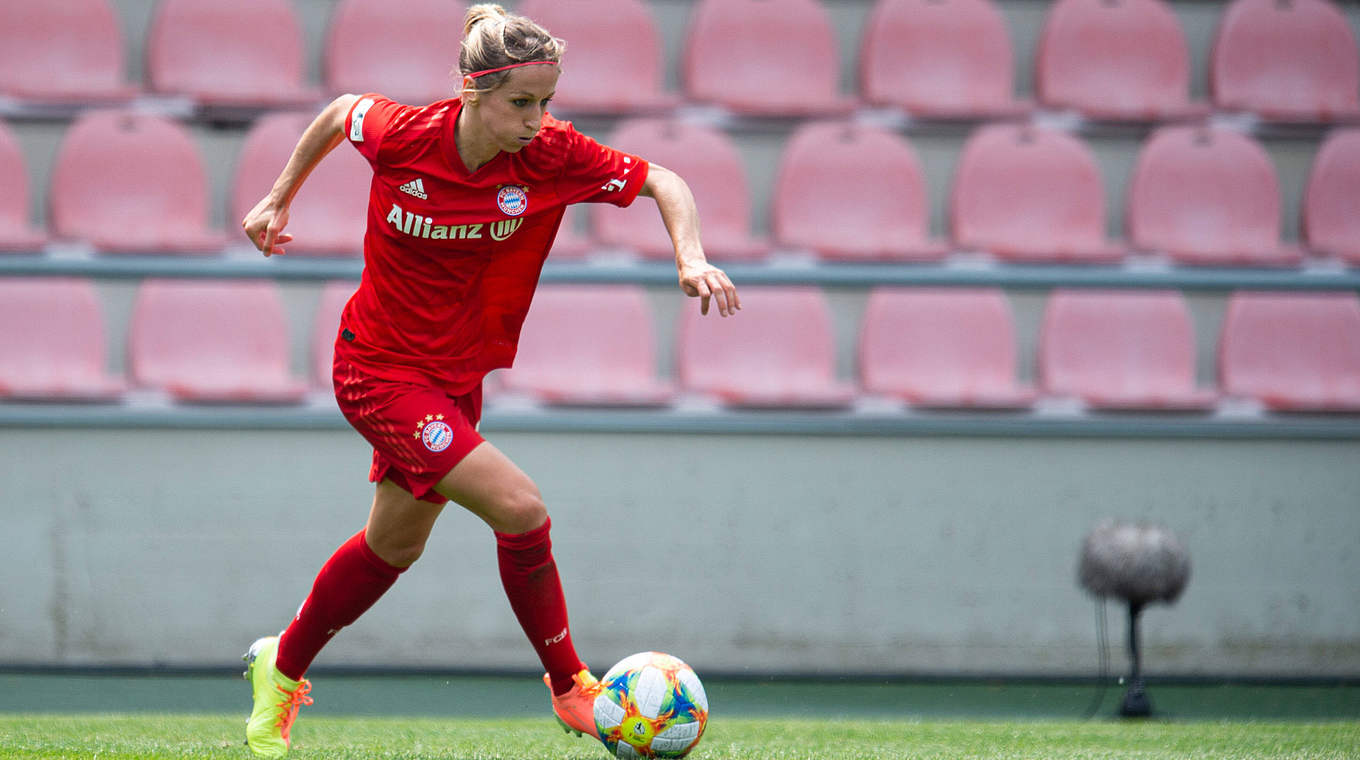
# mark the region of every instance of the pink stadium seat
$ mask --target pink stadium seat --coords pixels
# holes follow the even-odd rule
[[[1144,250],[1165,252],[1176,262],[1189,265],[1248,266],[1297,266],[1303,260],[1299,248],[1280,245],[1281,199],[1277,174],[1268,153],[1253,139],[1229,129],[1185,126],[1159,128],[1145,143],[1135,164],[1129,186],[1125,224],[1131,246]]]
[[[1360,412],[1360,297],[1350,291],[1313,293],[1237,292],[1230,298],[1220,338],[1219,353],[1220,382],[1226,394],[1257,399],[1271,409],[1281,411],[1327,411]]]
[[[1302,233],[1309,247],[1317,252],[1336,256],[1353,265],[1360,265],[1360,129],[1334,130],[1322,144],[1315,157],[1305,192],[1302,211]]]
[[[737,114],[757,116],[798,117],[848,113],[854,106],[854,100],[839,95],[840,57],[829,16],[818,0],[698,0],[694,7],[683,54],[683,77],[686,95],[692,100],[719,105]]]
[[[925,118],[962,119],[996,118],[1024,114],[1033,106],[1014,97],[1014,63],[1010,31],[994,0],[878,0],[865,26],[859,57],[861,95],[871,104],[904,108],[911,115]]]
[[[679,102],[677,96],[662,91],[664,80],[664,51],[653,13],[645,0],[576,0],[566,3],[556,0],[526,0],[518,5],[517,12],[534,20],[555,36],[569,41],[563,71],[553,102],[554,109],[572,113],[628,114],[669,109]]]
[[[687,304],[679,319],[677,350],[677,372],[683,389],[713,395],[729,405],[747,407],[771,407],[842,408],[851,404],[855,396],[853,387],[836,379],[836,349],[830,309],[823,293],[815,287],[752,287],[741,290],[742,310],[734,319],[715,318],[714,312],[702,317],[693,304]]]
[[[159,0],[146,42],[146,64],[150,88],[159,93],[188,96],[206,105],[252,106],[268,107],[314,101],[320,97],[319,91],[304,85],[306,50],[299,19],[290,0],[234,0],[228,4],[217,0]]]
[[[292,202],[287,230],[295,239],[284,247],[289,255],[359,256],[362,252],[372,172],[370,165],[352,146],[341,144],[320,162]],[[268,192],[283,169],[301,135],[314,116],[306,113],[274,113],[259,118],[247,135],[238,158],[231,194],[229,222],[237,228],[244,217]]]
[[[148,114],[116,110],[101,110],[84,112],[66,133],[53,169],[49,200],[51,232],[57,237],[87,241],[103,252],[201,253],[220,250],[224,242],[223,236],[207,229],[209,189],[208,178],[196,144],[185,128],[164,118]]]
[[[1208,410],[1216,404],[1216,393],[1195,387],[1196,351],[1194,332],[1183,296],[1178,291],[1134,291],[1055,290],[1049,298],[1041,331],[1039,354],[1039,371],[1044,391],[1050,395],[1079,397],[1093,408],[1125,410]]]
[[[651,311],[643,287],[636,285],[558,285],[542,285],[536,294],[520,336],[518,352],[512,369],[498,373],[506,391],[527,393],[549,404],[600,406],[659,406],[667,404],[675,393],[671,385],[657,380],[655,337]]]
[[[579,204],[566,207],[557,235],[554,239],[549,260],[557,263],[579,261],[586,257],[593,245],[588,235],[578,228],[578,219],[584,213]]]
[[[333,386],[333,366],[334,346],[339,329],[341,315],[350,298],[359,286],[357,281],[340,280],[327,282],[323,285],[314,315],[311,344],[312,350],[312,379],[315,386],[330,390]]]
[[[306,391],[306,383],[290,374],[289,332],[277,284],[271,281],[170,280],[151,278],[143,281],[136,296],[128,334],[128,359],[132,378],[138,386],[165,390],[177,400],[192,402],[231,402],[286,403],[300,401]]]
[[[1346,16],[1329,0],[1234,0],[1221,14],[1211,52],[1209,88],[1213,102],[1219,109],[1253,112],[1268,120],[1317,122],[1360,118],[1360,51]]]
[[[35,252],[41,249],[45,242],[45,235],[29,223],[29,182],[22,150],[10,130],[0,121],[0,252]]]
[[[324,80],[327,88],[334,93],[378,92],[402,103],[420,105],[455,96],[461,88],[461,80],[456,72],[462,26],[467,4],[448,0],[403,0],[398,7],[387,0],[341,0],[333,12],[324,57]]]
[[[1186,37],[1177,16],[1165,0],[1059,0],[1049,7],[1037,53],[1035,83],[1039,101],[1049,107],[1074,110],[1096,120],[1135,121],[1154,121],[1206,116],[1210,108],[1189,102],[1190,62]]]
[[[124,80],[125,52],[123,35],[109,0],[43,0],[39,2],[4,0],[0,5],[0,93],[28,100],[64,103],[112,102],[129,99],[137,92]]]
[[[841,122],[808,123],[790,135],[781,158],[772,200],[773,233],[778,245],[810,249],[827,260],[940,260],[948,250],[942,242],[928,239],[929,199],[922,172],[914,151],[903,138],[878,128]]]
[[[859,335],[858,358],[861,382],[866,391],[902,398],[919,407],[1016,409],[1030,406],[1036,397],[1033,389],[1016,384],[1016,346],[1014,322],[1007,300],[1000,289],[951,289],[880,287],[870,291]]]
[[[16,400],[91,401],[114,399],[124,391],[124,383],[106,372],[106,343],[105,324],[94,285],[90,280],[70,278],[0,278],[0,322],[8,327],[0,333],[0,397]]]
[[[966,142],[957,165],[951,197],[951,221],[956,245],[990,252],[1003,260],[1026,262],[1110,263],[1121,259],[1125,250],[1105,239],[1106,205],[1104,185],[1092,151],[1080,138],[1052,129],[1017,125],[995,124],[978,128]]]
[[[714,260],[749,260],[763,257],[768,251],[768,244],[750,237],[751,203],[745,167],[733,141],[723,133],[708,127],[671,120],[637,119],[620,122],[607,144],[672,169],[686,180],[694,194],[702,221],[702,232],[705,249]],[[608,204],[594,204],[591,209],[595,238],[604,245],[631,249],[648,258],[673,259],[673,248],[654,203],[649,198],[640,198],[623,210]]]

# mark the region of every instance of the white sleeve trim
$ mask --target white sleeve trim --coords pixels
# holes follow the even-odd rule
[[[373,98],[362,98],[354,107],[351,116],[351,124],[349,138],[353,142],[363,142],[363,122],[366,114],[369,109],[374,103]]]

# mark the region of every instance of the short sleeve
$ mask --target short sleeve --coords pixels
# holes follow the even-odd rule
[[[601,144],[591,138],[572,129],[570,146],[561,182],[561,194],[567,203],[593,202],[627,206],[636,198],[646,180],[649,168],[648,162],[641,158]]]
[[[390,126],[403,109],[409,109],[379,94],[368,93],[358,99],[347,114],[344,125],[346,138],[371,163],[376,163],[379,149]]]

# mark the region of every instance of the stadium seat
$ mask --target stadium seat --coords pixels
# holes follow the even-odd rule
[[[965,143],[956,168],[951,197],[951,221],[955,243],[960,247],[990,252],[1002,260],[1031,263],[1111,263],[1123,258],[1124,248],[1105,239],[1106,205],[1104,185],[1091,149],[1079,138],[1056,130],[1024,125],[993,124],[977,128]]]
[[[616,148],[655,162],[676,172],[686,180],[694,195],[701,216],[704,248],[713,259],[729,261],[762,258],[768,251],[768,244],[750,237],[751,198],[744,164],[735,144],[726,134],[705,126],[661,119],[633,119],[620,122],[607,143]],[[673,260],[673,247],[654,203],[646,198],[638,198],[630,207],[622,209],[606,204],[593,204],[591,210],[595,238],[603,245],[633,250],[646,258]]]
[[[314,316],[311,335],[312,358],[312,379],[315,386],[329,390],[333,385],[333,355],[342,313],[350,298],[359,286],[357,281],[338,280],[326,282],[322,287]]]
[[[1226,394],[1258,400],[1271,410],[1301,412],[1360,412],[1360,296],[1349,292],[1236,292],[1230,297],[1220,337],[1219,354],[1220,383]]]
[[[1251,112],[1270,121],[1325,122],[1360,119],[1360,52],[1347,17],[1329,0],[1235,0],[1222,11],[1210,53],[1209,88],[1213,104],[1221,110]]]
[[[87,111],[75,120],[61,143],[53,169],[49,191],[50,229],[54,237],[87,241],[101,252],[178,253],[200,253],[220,251],[225,237],[207,228],[209,191],[208,179],[197,145],[185,128],[160,116],[121,110]]]
[[[124,391],[123,381],[106,373],[106,343],[105,324],[93,282],[87,279],[0,277],[0,322],[9,327],[0,332],[0,398],[11,400],[92,401],[115,399]]]
[[[163,390],[179,401],[202,403],[242,402],[253,403],[288,403],[300,401],[306,392],[306,383],[290,374],[290,338],[278,286],[273,281],[179,280],[147,278],[138,289],[129,326],[128,358],[132,380],[140,387]]]
[[[5,0],[0,3],[0,94],[38,102],[75,104],[116,102],[130,99],[137,91],[125,82],[125,46],[122,31],[109,0],[44,0],[40,2]]]
[[[549,261],[557,263],[580,261],[586,257],[593,245],[588,234],[579,229],[578,220],[583,212],[579,204],[566,207],[563,218],[551,248]]]
[[[518,5],[517,12],[534,20],[555,36],[569,41],[563,71],[552,103],[553,109],[570,113],[621,115],[661,111],[674,107],[680,100],[674,94],[663,92],[665,73],[664,52],[657,25],[649,4],[643,0],[576,0],[568,4],[557,0],[526,0]]]
[[[859,335],[858,356],[861,385],[868,392],[901,398],[916,406],[931,408],[968,408],[1017,409],[1029,407],[1035,399],[1034,389],[1018,385],[1014,320],[1007,299],[1000,289],[954,289],[879,287],[869,293]]]
[[[1315,157],[1305,191],[1302,212],[1302,234],[1309,248],[1315,252],[1335,256],[1353,265],[1360,266],[1360,128],[1333,131],[1322,144]]]
[[[9,129],[0,121],[0,252],[37,252],[45,245],[46,236],[29,223],[30,204],[29,181],[24,156],[19,144]]]
[[[1147,139],[1136,161],[1129,184],[1125,225],[1130,245],[1141,250],[1166,253],[1174,262],[1189,265],[1278,267],[1298,266],[1303,258],[1298,247],[1281,245],[1281,195],[1275,168],[1267,152],[1251,138],[1226,128],[1172,126],[1159,128]]]
[[[289,255],[360,256],[366,225],[372,168],[353,146],[341,144],[318,164],[291,204],[287,231],[295,239],[284,247]],[[313,118],[312,114],[279,112],[266,115],[257,120],[246,136],[238,158],[230,195],[229,221],[235,227],[268,192],[283,169],[301,135]]]
[[[1165,0],[1059,0],[1050,6],[1042,29],[1036,60],[1035,86],[1039,102],[1051,108],[1074,110],[1091,119],[1118,121],[1156,121],[1203,117],[1209,113],[1208,105],[1189,102],[1190,58],[1185,35],[1177,16]]]
[[[940,260],[948,250],[942,242],[929,240],[929,196],[916,154],[903,138],[878,128],[842,122],[813,122],[798,128],[788,139],[780,160],[772,198],[772,226],[776,245],[811,250],[826,260]]]
[[[159,0],[146,41],[146,68],[150,89],[158,93],[191,97],[202,105],[270,107],[311,102],[320,98],[319,90],[305,86],[306,52],[300,22],[291,0],[235,0],[227,4],[217,0]]]
[[[1076,396],[1095,409],[1126,410],[1204,411],[1216,405],[1216,392],[1195,387],[1197,357],[1194,332],[1184,298],[1178,291],[1137,291],[1055,290],[1049,297],[1041,329],[1038,370],[1044,393],[1056,396]]]
[[[878,0],[865,26],[859,53],[860,95],[872,105],[900,107],[914,117],[930,119],[989,119],[1026,114],[1033,104],[1014,98],[1014,64],[1010,31],[994,0]]]
[[[402,0],[398,11],[389,0],[340,0],[332,14],[323,61],[325,86],[333,93],[354,93],[377,92],[402,103],[420,105],[455,96],[461,88],[461,80],[456,72],[461,34],[467,4],[448,0]]]
[[[694,6],[683,52],[683,76],[685,95],[693,101],[718,105],[740,115],[776,117],[801,117],[847,113],[856,105],[853,99],[839,95],[840,56],[829,16],[818,0],[699,0]]]
[[[674,392],[672,385],[659,381],[656,374],[656,343],[651,310],[641,285],[594,285],[550,284],[539,287],[522,329],[513,369],[498,373],[504,391],[525,393],[549,404],[591,406],[662,406],[670,401]]]
[[[687,304],[679,319],[676,362],[680,384],[685,390],[714,396],[729,406],[760,408],[843,408],[851,404],[856,394],[851,386],[836,379],[836,348],[830,309],[823,293],[817,287],[797,286],[786,287],[754,286],[741,290],[742,311],[732,319],[720,319],[713,311],[702,317],[694,304]]]

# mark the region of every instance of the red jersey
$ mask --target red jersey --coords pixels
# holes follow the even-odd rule
[[[502,152],[476,171],[469,172],[457,152],[454,130],[463,103],[455,98],[420,107],[404,106],[377,94],[365,94],[353,105],[345,120],[346,137],[373,166],[361,284],[343,312],[335,353],[385,379],[434,384],[457,396],[477,386],[487,372],[513,363],[520,329],[567,203],[608,202],[625,207],[635,199],[647,176],[648,164],[644,159],[613,150],[576,131],[570,123],[545,116],[537,137],[517,153]]]

